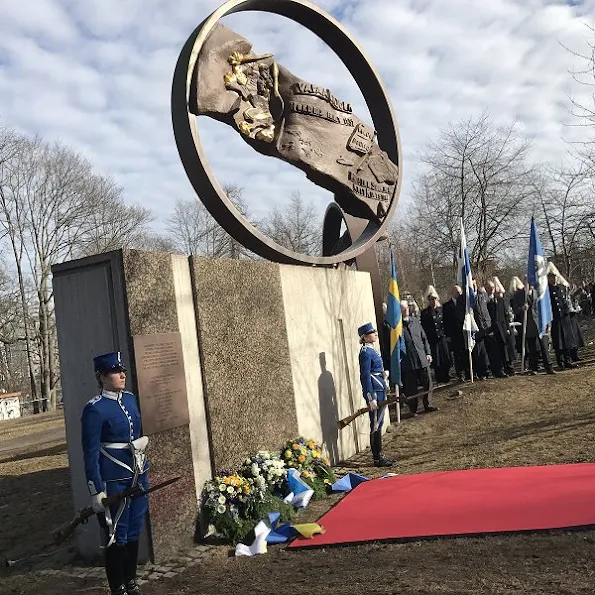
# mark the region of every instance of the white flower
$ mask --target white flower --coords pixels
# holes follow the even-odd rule
[[[220,504],[224,504],[226,503],[226,499],[224,495],[220,495],[218,499],[218,503]]]
[[[227,489],[227,493],[232,494],[235,492],[234,487],[232,486],[228,486]]]
[[[226,509],[226,507],[224,505],[220,505],[217,507],[217,511],[220,515],[221,514],[225,513]]]
[[[224,484],[220,484],[219,486],[219,490],[222,492],[226,491],[226,485]]]
[[[253,463],[251,468],[251,472],[254,477],[258,476],[260,471],[258,465],[255,463]]]

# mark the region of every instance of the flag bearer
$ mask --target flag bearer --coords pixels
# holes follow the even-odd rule
[[[360,376],[364,398],[370,408],[370,442],[375,467],[391,467],[394,462],[382,455],[382,430],[386,407],[379,407],[379,403],[386,399],[387,382],[381,355],[373,346],[377,339],[377,332],[372,323],[368,323],[358,328],[358,334],[362,345],[359,356]]]
[[[106,575],[112,595],[141,595],[136,580],[139,540],[148,505],[148,494],[126,499],[113,506],[106,508],[102,502],[103,498],[138,485],[146,489],[148,464],[145,454],[148,439],[141,434],[141,418],[135,395],[125,391],[126,373],[118,351],[94,357],[95,373],[101,392],[87,403],[82,414],[82,445],[86,478],[91,497],[91,503],[102,528]]]

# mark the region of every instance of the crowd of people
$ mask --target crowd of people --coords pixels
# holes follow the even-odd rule
[[[464,330],[468,299],[460,285],[453,285],[449,299],[443,305],[435,288],[431,285],[424,291],[424,308],[420,308],[411,295],[400,301],[404,349],[400,349],[400,391],[411,416],[438,411],[431,403],[434,383],[446,383],[457,379],[463,383],[472,379],[485,380],[490,377],[505,378],[516,374],[515,363],[524,357],[521,368],[531,375],[536,375],[542,367],[546,374],[555,374],[554,359],[559,371],[576,368],[580,349],[584,344],[578,318],[579,311],[589,317],[594,313],[595,286],[584,284],[578,288],[572,288],[551,261],[547,267],[547,289],[542,288],[541,299],[538,291],[516,276],[512,278],[507,292],[497,275],[480,284],[473,278],[472,314],[477,328],[472,334]],[[391,362],[389,350],[384,350],[383,357],[373,346],[378,338],[376,327],[370,322],[358,328],[361,346],[359,361],[363,394],[370,411],[370,442],[375,466],[390,466],[394,463],[382,454],[381,431],[384,419],[384,408],[380,406],[395,378],[388,379]],[[539,301],[549,315],[545,330],[538,310]],[[390,327],[385,322],[383,342],[390,345]],[[423,411],[419,412],[419,399],[423,403]]]
[[[461,381],[470,380],[472,367],[475,379],[484,380],[489,377],[504,378],[515,374],[514,363],[525,353],[525,367],[529,374],[536,374],[542,365],[547,374],[555,374],[550,345],[559,370],[576,367],[580,349],[584,344],[577,315],[580,311],[589,316],[594,311],[592,301],[595,291],[592,286],[584,285],[573,290],[552,262],[548,263],[548,288],[552,312],[552,321],[543,337],[538,331],[535,290],[531,288],[527,296],[524,282],[518,277],[513,277],[507,292],[497,276],[480,285],[474,280],[475,302],[473,313],[478,330],[473,336],[474,345],[469,358],[467,333],[463,331],[465,312],[465,297],[459,285],[453,285],[450,298],[443,305],[433,285],[427,288],[424,296],[425,308],[421,309],[410,296],[402,302],[405,341],[414,347],[413,360],[429,360],[436,382],[445,383],[456,377]],[[403,391],[406,396],[419,390],[427,390],[428,383],[423,373],[423,382],[408,387],[403,378]],[[401,365],[405,374],[411,363],[412,357],[405,355]],[[424,359],[418,355],[413,336],[423,348]]]

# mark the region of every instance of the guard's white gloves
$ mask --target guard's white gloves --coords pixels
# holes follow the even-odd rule
[[[368,401],[368,405],[371,411],[376,411],[378,408],[377,400],[375,399],[371,399]]]
[[[91,504],[92,508],[95,513],[100,513],[104,511],[105,507],[102,501],[105,498],[107,498],[107,494],[103,491],[99,493],[91,496]]]

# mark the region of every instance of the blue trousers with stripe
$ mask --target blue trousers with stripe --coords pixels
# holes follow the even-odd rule
[[[121,545],[138,540],[141,533],[145,516],[148,510],[148,493],[131,498],[127,498],[121,515],[116,525],[115,537],[115,543]],[[133,480],[126,480],[122,481],[112,481],[106,483],[106,492],[108,496],[119,493],[130,488]],[[108,528],[104,514],[98,514],[98,519],[102,529],[103,545],[106,546],[109,540]],[[148,474],[145,473],[138,478],[138,484],[147,490],[148,486]],[[119,503],[110,506],[110,511],[112,522],[116,522]]]

